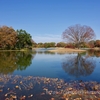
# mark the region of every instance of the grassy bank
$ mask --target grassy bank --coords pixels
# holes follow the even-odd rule
[[[56,48],[53,50],[49,50],[47,51],[53,52],[57,52],[61,53],[68,52],[85,52],[87,50],[77,49],[65,48]]]

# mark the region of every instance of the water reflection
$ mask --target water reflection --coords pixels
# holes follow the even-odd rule
[[[100,57],[100,50],[95,50],[91,49],[89,50],[88,51],[88,55],[94,57],[95,56],[96,57]]]
[[[83,52],[82,54],[80,53],[76,54],[75,54],[72,56],[70,55],[65,58],[62,64],[62,66],[65,72],[69,74],[70,75],[77,77],[83,76],[87,76],[91,74],[92,74],[93,70],[94,72],[95,66],[95,62],[93,58],[88,56],[85,56]]]
[[[27,67],[31,65],[32,61],[33,57],[34,59],[35,53],[33,55],[32,52],[0,52],[0,73],[3,74],[11,74],[12,73],[16,70],[21,70],[21,71],[26,69]]]
[[[47,55],[45,54],[55,55],[56,53],[55,52],[43,51],[37,51],[38,54],[44,54]]]

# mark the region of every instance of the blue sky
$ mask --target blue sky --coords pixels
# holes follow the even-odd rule
[[[58,42],[63,41],[62,36],[63,31],[72,25],[78,24],[90,26],[94,31],[96,34],[96,38],[99,39],[100,39],[100,0],[0,0],[0,23],[1,27],[3,25],[12,26],[15,30],[18,29],[23,29],[30,33],[34,41],[38,43],[39,42]]]

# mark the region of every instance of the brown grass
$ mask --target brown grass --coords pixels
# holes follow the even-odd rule
[[[61,53],[68,52],[85,52],[86,50],[77,49],[65,48],[57,48],[54,50],[49,50],[47,51],[53,52],[57,52]]]

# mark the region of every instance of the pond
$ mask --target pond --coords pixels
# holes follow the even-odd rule
[[[9,98],[11,98],[18,100],[50,100],[48,99],[56,100],[57,97],[54,97],[54,94],[59,91],[61,92],[60,88],[61,90],[62,88],[64,93],[64,88],[66,87],[66,83],[76,82],[78,85],[78,82],[98,82],[97,85],[100,81],[100,77],[99,79],[100,73],[100,51],[93,51],[93,50],[81,53],[73,53],[75,52],[69,53],[60,53],[54,52],[56,53],[48,52],[48,49],[39,49],[36,51],[24,51],[26,52],[20,51],[8,51],[10,52],[4,51],[0,51],[0,98],[2,98],[2,100],[6,100],[8,98],[8,100],[10,100]],[[52,96],[50,90],[54,90],[53,98]],[[43,92],[48,88],[49,92],[48,90],[48,93]],[[58,87],[59,85],[59,90],[55,89],[56,85]],[[61,88],[62,85],[60,84],[63,84],[63,87]],[[58,84],[58,85],[56,84],[57,82]],[[68,87],[69,89],[69,84]],[[34,90],[33,88],[34,86]],[[33,95],[34,93],[34,97]]]

